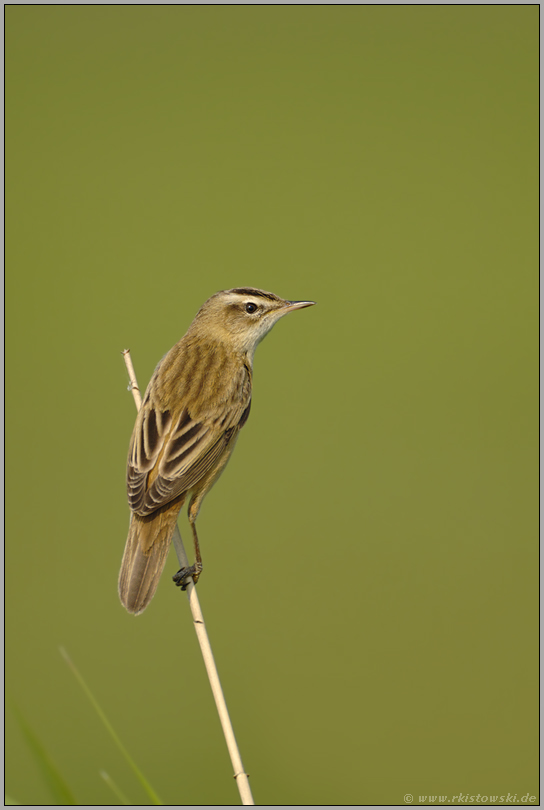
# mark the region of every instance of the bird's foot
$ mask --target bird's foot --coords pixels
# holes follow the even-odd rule
[[[193,565],[179,570],[172,578],[176,585],[180,587],[182,591],[185,591],[188,585],[188,581],[191,577],[196,586],[200,575],[202,571],[202,564],[197,563]]]

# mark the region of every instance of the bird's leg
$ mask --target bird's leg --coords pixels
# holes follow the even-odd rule
[[[177,586],[181,587],[181,590],[186,590],[189,577],[193,579],[195,586],[203,569],[203,567],[196,528],[196,518],[198,513],[193,510],[192,502],[189,509],[189,521],[192,529],[195,555],[195,561],[194,565],[181,569],[173,576],[173,580]]]
[[[201,573],[203,568],[198,538],[196,528],[196,522],[191,520],[191,526],[193,534],[193,539],[195,554],[195,572],[193,576],[194,583],[196,584]]]

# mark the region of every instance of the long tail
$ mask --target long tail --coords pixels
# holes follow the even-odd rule
[[[119,594],[121,602],[130,613],[139,614],[146,608],[154,595],[165,564],[178,515],[186,496],[181,496],[147,517],[141,517],[133,513],[125,548],[119,578]]]

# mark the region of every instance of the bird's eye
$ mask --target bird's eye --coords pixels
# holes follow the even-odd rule
[[[251,302],[247,302],[245,306],[245,311],[250,314],[254,313],[257,309],[257,305]]]

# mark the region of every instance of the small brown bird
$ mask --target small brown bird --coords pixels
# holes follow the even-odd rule
[[[204,303],[183,338],[168,352],[155,369],[136,420],[129,448],[127,479],[128,500],[132,515],[119,578],[120,602],[133,614],[141,613],[153,597],[164,566],[179,513],[188,493],[192,494],[187,511],[195,547],[195,564],[174,575],[174,581],[184,589],[190,576],[196,583],[202,570],[202,564],[195,522],[204,498],[225,467],[234,448],[239,432],[249,417],[252,388],[252,367],[255,348],[280,318],[291,311],[314,305],[313,301],[287,301],[269,292],[253,288],[237,288],[216,293]]]

